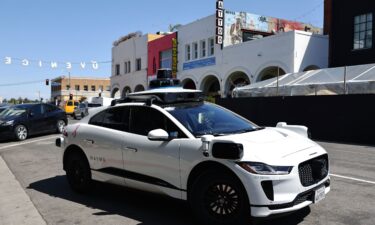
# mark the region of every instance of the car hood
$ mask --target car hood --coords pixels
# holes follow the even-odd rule
[[[281,165],[285,163],[289,164],[292,163],[296,155],[304,151],[310,151],[312,153],[324,150],[313,141],[288,130],[277,128],[264,128],[266,129],[246,133],[226,136],[216,137],[211,141],[216,142],[221,142],[219,141],[239,143],[243,145],[244,154],[241,161],[252,161],[265,162],[274,165]]]
[[[0,123],[13,120],[17,119],[21,116],[0,116]]]

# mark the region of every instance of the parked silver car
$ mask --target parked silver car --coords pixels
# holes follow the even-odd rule
[[[74,112],[73,115],[74,119],[81,119],[88,115],[89,113],[89,109],[92,108],[102,106],[99,104],[90,103],[86,102],[82,102],[84,103],[81,103],[77,106],[74,108]]]

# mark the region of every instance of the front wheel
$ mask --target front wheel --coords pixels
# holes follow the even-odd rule
[[[27,128],[23,125],[17,125],[14,130],[16,139],[19,141],[21,141],[25,140],[28,136],[28,132]]]
[[[90,168],[86,158],[81,154],[75,152],[68,155],[67,162],[66,173],[68,181],[70,185],[73,190],[80,193],[84,193],[90,190],[91,185],[92,181]]]
[[[250,218],[250,211],[249,202],[246,191],[237,177],[233,174],[223,171],[209,171],[203,174],[195,181],[189,194],[189,200],[193,211],[196,217],[201,220],[203,224],[215,224],[219,225],[240,224],[246,224]]]

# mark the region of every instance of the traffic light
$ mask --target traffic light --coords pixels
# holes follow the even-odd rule
[[[69,96],[69,100],[73,100],[73,94],[70,94]]]
[[[45,81],[47,87],[49,84],[49,79],[47,79]]]

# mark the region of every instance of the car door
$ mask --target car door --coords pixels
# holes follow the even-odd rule
[[[162,192],[174,197],[181,198],[181,191],[179,159],[181,138],[187,137],[161,112],[151,107],[145,106],[131,106],[130,113],[129,134],[125,140],[124,153],[124,159],[125,169],[127,173],[126,180],[126,184],[133,187],[151,191]],[[159,128],[164,129],[176,138],[169,141],[150,141],[147,136],[149,131]]]
[[[123,152],[122,150],[123,142],[126,137],[126,133],[123,131],[127,129],[124,120],[128,121],[128,111],[122,107],[114,107],[99,113],[91,118],[88,125],[82,125],[77,124],[77,132],[80,136],[80,141],[89,161],[93,176],[98,180],[116,184],[124,185],[124,174]]]
[[[30,135],[31,134],[42,133],[49,130],[48,125],[48,121],[46,121],[44,111],[44,107],[43,109],[42,104],[35,104],[35,105],[31,107],[29,113],[28,118],[28,122],[29,126],[28,126]]]
[[[56,130],[57,122],[58,118],[56,117],[58,116],[56,112],[56,107],[55,107],[51,105],[46,104],[42,104],[42,111],[48,127],[48,130]]]

